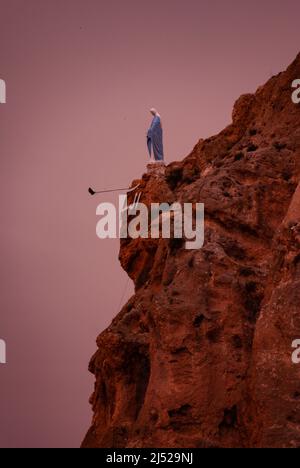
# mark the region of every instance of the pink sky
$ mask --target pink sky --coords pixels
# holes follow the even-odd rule
[[[95,200],[88,196],[87,189],[90,185],[102,188],[125,186],[144,172],[147,159],[145,136],[151,117],[147,109],[154,106],[159,110],[163,121],[165,150],[167,162],[185,157],[200,138],[215,134],[230,122],[233,103],[240,94],[253,91],[274,74],[287,67],[299,51],[300,0],[253,0],[248,2],[235,0],[151,0],[0,0],[0,77],[7,83],[7,104],[0,106],[0,177],[1,215],[0,246],[1,252],[0,337],[7,342],[8,364],[0,367],[0,447],[77,447],[92,419],[88,399],[93,387],[93,379],[87,371],[89,359],[96,349],[95,339],[117,313],[127,279],[118,262],[118,241],[100,241],[95,234],[97,201],[116,201],[115,195]],[[128,297],[133,292],[131,285],[124,296]]]

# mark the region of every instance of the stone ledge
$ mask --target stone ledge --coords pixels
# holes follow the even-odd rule
[[[159,161],[155,162],[151,162],[147,164],[147,173],[149,174],[160,175],[164,175],[166,166],[164,162],[162,161]]]

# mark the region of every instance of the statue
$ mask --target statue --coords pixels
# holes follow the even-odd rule
[[[163,146],[163,135],[160,115],[158,113],[153,107],[149,112],[153,115],[153,119],[150,127],[147,133],[147,144],[149,153],[151,160],[152,152],[153,150],[154,160],[157,161],[164,161]]]

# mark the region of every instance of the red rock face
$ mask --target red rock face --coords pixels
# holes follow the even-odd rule
[[[160,202],[203,202],[205,206],[205,243],[201,250],[186,250],[180,239],[128,239],[121,241],[120,258],[122,266],[135,283],[136,292],[107,329],[97,338],[98,350],[90,362],[90,370],[96,377],[95,391],[91,398],[94,415],[92,425],[83,443],[86,447],[300,447],[300,366],[291,363],[292,341],[300,335],[300,106],[291,103],[292,81],[300,76],[300,55],[285,72],[274,77],[253,95],[242,96],[234,106],[233,123],[218,135],[199,142],[183,162],[170,164],[164,173],[148,173],[140,180],[143,203]]]

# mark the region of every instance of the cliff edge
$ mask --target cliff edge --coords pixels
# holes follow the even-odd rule
[[[163,172],[145,174],[139,182],[142,195],[141,202],[203,202],[205,206],[205,243],[201,250],[186,250],[181,239],[125,239],[121,241],[120,260],[122,266],[135,284],[136,292],[109,326],[97,339],[98,350],[91,360],[90,370],[96,377],[95,390],[90,401],[95,415],[82,447],[300,447],[300,365],[293,364],[291,342],[300,336],[300,104],[294,104],[291,99],[293,80],[300,78],[300,53],[286,71],[273,77],[255,93],[241,96],[234,106],[232,123],[218,135],[198,142],[191,153],[182,161],[169,164]]]

